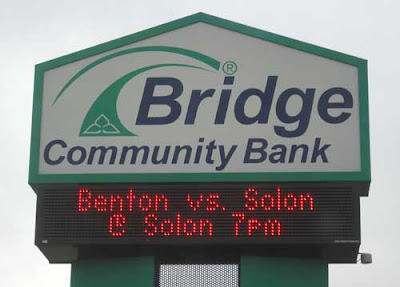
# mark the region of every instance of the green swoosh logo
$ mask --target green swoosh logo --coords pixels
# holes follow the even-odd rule
[[[117,113],[117,99],[123,87],[131,80],[135,77],[145,72],[155,69],[167,67],[180,67],[210,71],[208,69],[192,65],[172,63],[166,64],[159,64],[145,67],[132,71],[115,81],[104,90],[92,105],[85,117],[80,130],[80,136],[137,136],[125,127],[120,120]],[[196,60],[207,65],[218,72],[220,66],[220,62],[206,55],[190,50],[176,47],[160,46],[148,46],[142,47],[132,48],[110,54],[99,59],[86,66],[76,73],[63,87],[56,97],[52,105],[54,106],[68,88],[83,75],[100,64],[124,55],[142,52],[166,52],[185,56]]]
[[[64,86],[58,94],[55,99],[52,105],[56,103],[63,94],[68,87],[72,85],[75,81],[87,72],[97,66],[109,60],[129,54],[137,53],[142,52],[164,52],[177,54],[186,56],[197,60],[208,65],[214,69],[219,70],[220,66],[220,62],[206,55],[190,50],[182,48],[175,47],[161,46],[147,46],[145,47],[138,47],[116,52],[101,58],[88,65],[75,74]]]

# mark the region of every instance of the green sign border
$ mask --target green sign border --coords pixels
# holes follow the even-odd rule
[[[34,93],[32,124],[30,164],[29,175],[29,183],[36,191],[41,185],[52,184],[83,183],[129,183],[133,182],[150,183],[195,182],[321,182],[351,182],[357,184],[360,188],[362,195],[368,195],[369,184],[371,180],[369,142],[368,92],[367,65],[366,60],[317,46],[240,24],[203,13],[198,13],[162,25],[80,51],[36,65],[35,70]],[[39,174],[40,142],[43,83],[44,73],[49,70],[67,64],[158,35],[190,25],[201,22],[295,49],[357,67],[358,71],[360,126],[360,134],[361,172],[289,172],[243,173],[165,173],[143,174],[139,173],[131,174]]]

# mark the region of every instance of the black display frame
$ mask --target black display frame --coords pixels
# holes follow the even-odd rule
[[[317,183],[292,182],[288,183],[246,183],[210,183],[140,184],[86,184],[48,185],[38,193],[36,226],[35,243],[51,262],[71,262],[83,258],[99,257],[99,251],[102,257],[125,256],[126,254],[133,255],[153,255],[168,254],[173,250],[179,251],[186,250],[189,254],[200,248],[207,252],[226,254],[266,254],[292,256],[324,257],[330,262],[355,262],[360,244],[360,211],[359,194],[351,183],[329,183],[325,182]],[[266,243],[264,238],[236,238],[234,242],[228,238],[211,238],[211,240],[199,240],[195,238],[191,241],[186,238],[163,238],[159,240],[136,242],[125,240],[110,242],[109,238],[96,240],[89,239],[76,241],[72,240],[49,240],[44,238],[42,230],[43,224],[44,194],[49,191],[55,196],[57,192],[68,190],[72,191],[87,187],[93,189],[106,190],[112,188],[125,189],[133,186],[146,190],[158,188],[185,187],[194,187],[198,189],[206,189],[213,190],[217,187],[232,187],[243,190],[244,187],[254,186],[260,188],[264,187],[279,186],[283,189],[292,189],[296,188],[318,190],[347,190],[351,193],[352,205],[353,234],[351,238],[335,241],[315,238],[314,240],[297,238],[288,239],[274,238]]]

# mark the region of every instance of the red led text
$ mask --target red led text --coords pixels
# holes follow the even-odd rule
[[[196,190],[192,191],[178,192],[164,188],[161,192],[140,192],[131,188],[119,192],[91,190],[87,188],[79,188],[77,196],[77,212],[88,218],[88,222],[96,224],[103,224],[107,222],[103,229],[112,238],[139,236],[152,237],[233,237],[283,237],[289,235],[292,227],[298,228],[292,219],[299,223],[305,220],[302,214],[307,214],[307,218],[314,214],[317,204],[316,199],[313,194],[307,192],[291,191],[278,187],[264,191],[254,187],[249,187],[240,191],[203,192]],[[89,217],[98,214],[94,220]],[[99,214],[104,214],[104,218]]]
[[[227,209],[219,204],[220,194],[216,193],[206,194],[205,196],[202,192],[196,197],[195,197],[189,193],[187,195],[187,201],[191,210],[193,211],[197,211],[203,209],[207,211],[215,211],[220,209],[224,211]]]
[[[312,195],[308,193],[304,194],[299,194],[289,193],[283,194],[280,187],[278,187],[275,193],[265,193],[261,192],[257,189],[253,188],[249,188],[245,191],[245,195],[246,201],[244,205],[245,209],[249,211],[253,211],[258,209],[262,209],[266,211],[270,211],[274,210],[279,211],[283,210],[288,211],[293,211],[297,210],[302,211],[306,210],[313,211],[314,209],[314,199]]]
[[[145,217],[145,229],[144,231],[146,235],[152,237],[156,235],[167,236],[175,235],[178,236],[213,236],[213,225],[210,219],[201,219],[183,218],[179,212],[175,218],[162,218],[155,215],[151,213]]]
[[[98,194],[94,195],[89,189],[84,188],[79,190],[78,201],[78,211],[81,212],[95,211],[100,212],[116,211],[123,212],[133,212],[135,209],[143,212],[156,211],[168,211],[168,198],[163,194],[158,194],[152,195],[145,193],[138,195],[131,188],[127,194],[112,194],[108,195],[104,194]]]
[[[123,215],[119,213],[115,213],[110,216],[109,223],[109,233],[114,237],[118,237],[122,236],[125,232],[126,231],[124,227],[124,226],[126,223],[126,217]]]
[[[264,236],[281,236],[281,224],[279,220],[275,218],[273,219],[260,220],[256,218],[246,218],[245,213],[232,213],[232,217],[235,218],[234,231],[234,236],[238,236],[244,232],[248,236],[253,236],[257,232],[261,231]]]

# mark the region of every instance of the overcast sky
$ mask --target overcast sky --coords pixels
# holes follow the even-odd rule
[[[398,241],[400,233],[400,193],[395,180],[399,178],[400,140],[399,116],[400,96],[398,89],[400,38],[400,2],[380,0],[292,1],[206,1],[114,1],[50,1],[46,0],[24,1],[3,1],[0,7],[0,133],[0,217],[2,221],[0,243],[0,286],[70,286],[70,265],[51,265],[34,245],[34,235],[36,196],[28,185],[28,168],[34,72],[35,64],[161,24],[198,12],[203,12],[272,32],[363,58],[368,60],[372,175],[370,196],[361,200],[362,251],[373,253],[374,264],[369,265],[354,264],[329,266],[329,281],[331,287],[359,286],[398,286],[398,276],[400,252]]]

